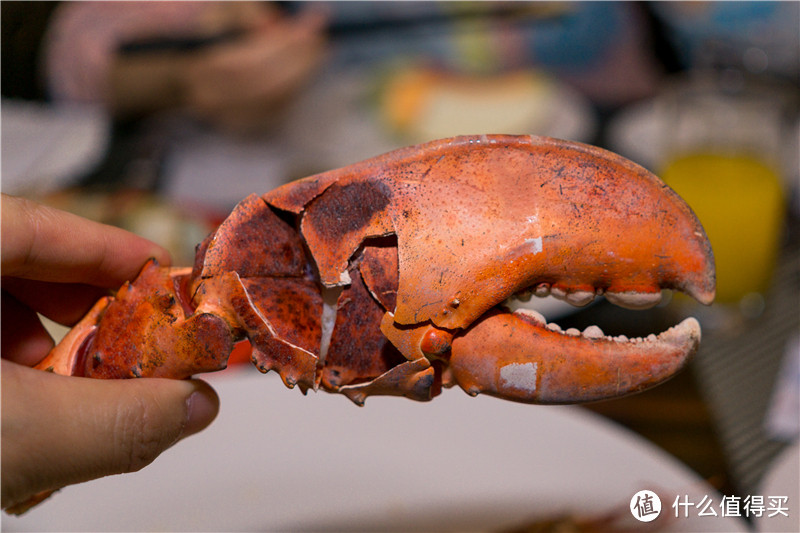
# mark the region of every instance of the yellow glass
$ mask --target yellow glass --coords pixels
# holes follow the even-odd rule
[[[769,165],[753,155],[716,153],[712,151],[699,151],[677,156],[668,163],[662,173],[663,180],[685,199],[695,212],[706,230],[714,252],[717,275],[717,302],[735,303],[748,293],[764,291],[768,286],[778,253],[785,207],[781,176]]]

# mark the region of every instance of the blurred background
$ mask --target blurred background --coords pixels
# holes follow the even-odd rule
[[[718,300],[707,309],[675,296],[649,311],[631,312],[601,302],[581,311],[542,301],[543,312],[565,328],[597,324],[609,335],[648,336],[691,314],[701,319],[704,341],[689,370],[665,385],[637,396],[581,408],[630,430],[679,461],[721,495],[743,499],[770,490],[797,495],[800,364],[800,186],[798,97],[800,93],[800,3],[790,2],[2,2],[2,192],[26,197],[139,233],[170,248],[176,263],[191,264],[195,246],[241,198],[307,175],[343,166],[399,147],[458,134],[498,133],[543,135],[595,144],[622,154],[658,174],[690,204],[707,230],[717,260]],[[779,522],[748,515],[743,509],[738,519],[742,527],[768,531]],[[800,501],[789,501],[793,523],[785,530],[796,530]],[[3,526],[25,528],[25,523],[3,518]]]

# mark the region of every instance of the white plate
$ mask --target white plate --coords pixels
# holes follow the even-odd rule
[[[105,478],[63,490],[21,518],[3,516],[3,531],[240,531],[330,531],[377,530],[496,531],[536,517],[565,512],[586,516],[617,509],[631,521],[628,505],[634,493],[647,487],[662,496],[663,514],[652,525],[663,531],[746,531],[741,521],[729,518],[675,518],[671,505],[676,496],[685,494],[697,502],[706,494],[719,504],[719,495],[686,467],[644,440],[581,408],[520,405],[487,397],[470,398],[459,390],[448,390],[428,404],[399,398],[369,397],[365,408],[358,408],[343,396],[318,393],[303,398],[297,390],[286,390],[275,375],[239,369],[208,377],[223,401],[217,421],[207,430],[175,446],[139,473]]]

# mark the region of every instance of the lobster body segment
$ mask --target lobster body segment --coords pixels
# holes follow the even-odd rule
[[[682,290],[707,305],[714,296],[714,259],[705,233],[689,207],[656,177],[625,159],[594,147],[546,138],[495,136],[453,138],[398,150],[345,168],[319,174],[242,201],[216,231],[199,245],[192,269],[168,269],[149,263],[135,281],[90,313],[39,367],[99,377],[165,376],[179,378],[224,367],[235,340],[249,339],[254,363],[261,371],[276,370],[287,386],[343,393],[360,405],[373,394],[401,395],[417,400],[430,400],[444,387],[458,385],[471,394],[486,393],[525,403],[566,403],[596,400],[640,391],[673,376],[697,348],[701,332],[693,318],[656,337],[630,340],[608,339],[597,328],[563,333],[534,312],[510,312],[501,305],[507,298],[526,293],[556,296],[576,305],[586,305],[600,293],[618,305],[637,308],[657,304],[663,288]]]

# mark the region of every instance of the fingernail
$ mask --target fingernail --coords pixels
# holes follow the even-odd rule
[[[209,386],[203,382],[198,381],[198,389],[190,395],[187,401],[187,419],[179,440],[196,433],[207,427],[217,416],[219,409],[219,399],[215,391]]]
[[[154,257],[158,262],[160,266],[167,267],[172,265],[172,259],[170,253],[162,247],[156,245],[151,249],[149,257]]]

